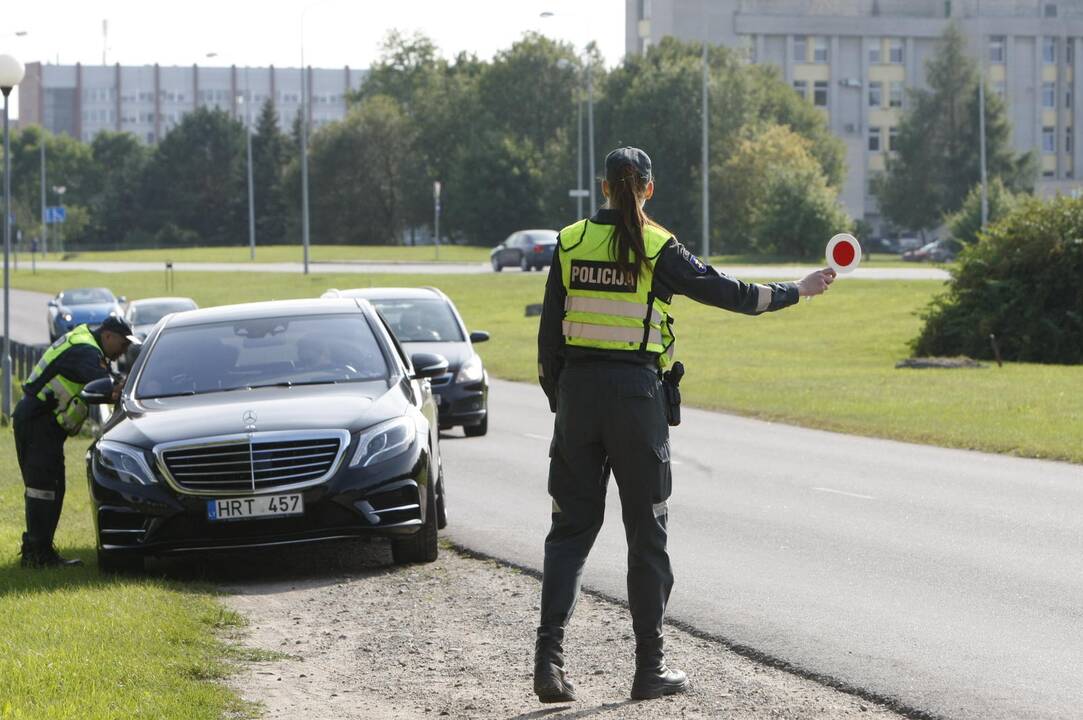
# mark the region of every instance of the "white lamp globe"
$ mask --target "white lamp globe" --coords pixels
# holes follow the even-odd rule
[[[10,89],[16,86],[23,79],[25,72],[24,66],[13,56],[6,54],[0,54],[0,88]]]

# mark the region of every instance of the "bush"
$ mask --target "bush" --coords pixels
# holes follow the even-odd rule
[[[980,183],[972,188],[958,211],[945,217],[945,222],[953,238],[964,244],[972,244],[977,241],[978,235],[981,230],[981,188]],[[987,187],[988,224],[994,223],[1009,213],[1015,206],[1020,196],[1013,193],[1008,189],[1000,178],[992,178]]]
[[[1045,203],[1033,198],[1024,199],[998,223],[989,227],[976,244],[963,251],[947,292],[935,298],[926,312],[924,329],[912,344],[917,355],[966,355],[977,358],[991,358],[990,334],[996,334],[1004,359],[1027,362],[1074,364],[1083,362],[1083,241],[1083,200],[1060,197]]]

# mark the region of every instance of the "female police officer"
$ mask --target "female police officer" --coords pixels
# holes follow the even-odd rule
[[[655,192],[650,159],[641,149],[625,147],[612,151],[606,158],[603,191],[608,203],[593,216],[562,229],[548,278],[539,333],[539,380],[556,415],[548,486],[552,499],[552,526],[545,542],[540,624],[537,635],[533,689],[543,703],[575,700],[575,690],[564,672],[562,643],[565,627],[575,607],[583,565],[602,523],[609,469],[616,477],[628,545],[628,597],[636,643],[636,669],[630,696],[643,700],[686,690],[686,674],[666,667],[663,650],[662,623],[673,580],[667,550],[667,502],[671,489],[668,425],[659,374],[673,355],[674,340],[668,304],[676,293],[727,310],[755,315],[792,306],[800,297],[823,293],[835,278],[832,269],[819,270],[794,283],[748,284],[719,273],[688,252],[671,234],[644,214],[643,205]]]

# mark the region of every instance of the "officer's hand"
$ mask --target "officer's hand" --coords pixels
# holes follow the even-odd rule
[[[807,297],[823,294],[836,278],[836,272],[830,268],[825,268],[809,274],[797,282],[800,296]]]
[[[111,395],[111,399],[114,403],[118,401],[125,385],[126,377],[123,377],[116,381],[115,381]]]

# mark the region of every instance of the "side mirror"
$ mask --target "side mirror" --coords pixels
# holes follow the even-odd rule
[[[58,306],[56,299],[50,299],[48,302],[48,307],[52,307],[54,308]]]
[[[121,295],[118,299],[118,303],[121,304],[125,304],[128,302],[126,296]]]
[[[485,331],[472,331],[469,336],[470,341],[473,343],[480,343],[488,341],[490,338],[490,334]]]
[[[417,353],[411,355],[411,361],[414,367],[414,378],[418,379],[438,377],[447,373],[449,364],[446,358],[439,354],[427,353]]]
[[[113,379],[109,377],[96,379],[86,384],[80,394],[81,399],[89,405],[112,403],[112,396],[114,385]]]

